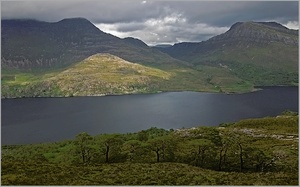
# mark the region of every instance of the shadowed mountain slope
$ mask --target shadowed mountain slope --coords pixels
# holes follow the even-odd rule
[[[156,48],[178,59],[187,61],[195,66],[202,65],[206,65],[230,69],[235,74],[241,78],[252,82],[257,85],[269,85],[297,83],[298,79],[298,31],[289,29],[275,22],[238,22],[231,27],[227,32],[211,38],[209,40],[197,43],[191,43],[187,42],[183,43],[179,43],[167,48]]]
[[[131,37],[122,39],[103,32],[86,19],[80,18],[71,18],[52,23],[30,20],[2,20],[1,37],[2,41],[1,45],[2,49],[1,63],[2,97],[64,96],[75,95],[91,95],[156,92],[161,91],[201,91],[235,93],[239,93],[251,91],[257,86],[288,85],[298,85],[298,31],[291,30],[275,22],[239,22],[235,24],[226,32],[203,42],[195,43],[188,42],[176,44],[172,46],[165,45],[157,47],[149,47],[143,41]],[[89,71],[78,70],[81,74],[75,73],[74,77],[63,73],[70,71],[82,61],[97,53],[104,53],[116,56],[107,60],[107,64],[102,67],[98,66],[98,70],[113,71],[117,77],[125,76],[123,71],[114,71],[114,59],[118,57],[123,60],[159,70],[170,75],[167,79],[152,76],[141,84],[137,85],[138,79],[142,79],[144,75],[138,73],[134,70],[126,71],[126,75],[136,78],[132,85],[125,88],[111,89],[106,87],[112,83],[97,84],[102,81],[101,77],[94,77],[90,79]],[[78,82],[80,76],[84,85],[91,85],[92,81],[98,83],[86,88],[86,92],[79,90],[82,85],[77,85],[65,91],[53,85],[58,85],[57,79],[48,79],[56,76],[61,77],[62,74],[67,75],[62,77],[65,82],[70,77]],[[123,79],[112,79],[120,81],[115,85],[121,86],[125,83]]]
[[[87,20],[82,18],[72,18],[53,23],[44,22],[33,20],[2,20],[1,36],[2,42],[2,55],[1,59],[3,68],[27,69],[39,69],[63,67],[82,60],[96,53],[109,53],[120,57],[126,60],[143,64],[151,65],[174,64],[181,63],[180,60],[173,59],[168,55],[163,53],[158,50],[149,47],[145,44],[141,46],[137,39],[121,39],[112,35],[105,33],[100,30]]]

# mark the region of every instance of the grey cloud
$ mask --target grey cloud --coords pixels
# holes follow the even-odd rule
[[[265,21],[273,19],[283,22],[294,21],[298,20],[298,1],[289,2],[285,1],[228,1],[224,2],[220,1],[210,1],[200,2],[194,1],[186,3],[182,1],[170,2],[169,1],[161,3],[172,9],[182,13],[188,18],[189,22],[194,23],[209,23],[213,25],[220,26],[227,26],[239,21]]]
[[[131,32],[133,31],[145,29],[146,25],[144,23],[140,22],[131,22],[129,23],[122,23],[116,24],[116,30],[119,32]]]
[[[138,38],[151,45],[159,43],[172,43],[186,41],[201,41],[222,33],[229,29],[232,24],[239,21],[276,21],[285,25],[298,23],[299,5],[297,1],[290,2],[284,1],[276,1],[272,2],[268,1],[234,1],[230,2],[218,1],[152,1],[135,0],[112,0],[90,1],[78,1],[1,1],[1,13],[2,19],[15,18],[29,18],[38,20],[55,22],[65,18],[76,17],[82,17],[86,18],[106,31],[121,37],[125,37],[129,36]]]
[[[98,25],[101,30],[105,29],[107,31],[112,30],[116,30],[119,32],[123,31],[123,33],[119,36],[125,37],[129,36],[133,36],[141,39],[150,45],[154,45],[158,43],[170,43],[188,41],[199,41],[208,39],[208,36],[212,37],[213,36],[219,34],[228,30],[228,27],[217,27],[206,24],[199,23],[195,24],[191,24],[187,22],[186,18],[182,17],[181,14],[176,14],[174,13],[164,18],[154,19],[150,19],[143,23],[140,23],[140,25],[143,29],[136,30],[132,29],[137,23],[128,26],[130,29],[127,28],[124,23],[110,24],[104,24]],[[123,27],[127,29],[124,32],[125,29],[119,29]]]
[[[112,23],[123,22],[142,21],[149,18],[154,17],[160,16],[164,14],[164,7],[157,6],[153,3],[147,3],[143,4],[141,0],[112,0],[90,1],[80,1],[75,1],[9,1],[1,2],[2,7],[1,10],[2,14],[2,18],[6,19],[11,18],[32,18],[45,21],[58,21],[65,18],[76,17],[82,17],[86,18],[95,23]]]

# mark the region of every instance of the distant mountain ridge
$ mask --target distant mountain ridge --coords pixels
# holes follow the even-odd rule
[[[298,37],[298,32],[294,30],[291,30],[275,22],[239,22],[235,24],[225,33],[217,36],[216,36],[208,40],[208,42],[221,41],[233,39],[232,40],[246,41],[258,43],[279,42],[281,42],[288,45],[298,45],[298,39],[295,37]]]
[[[148,46],[147,44],[140,40],[132,37],[127,37],[122,40],[124,41],[128,44],[130,44],[134,46],[138,46],[140,47],[147,48]]]
[[[206,41],[193,43],[187,42],[174,44],[173,46],[165,48],[156,48],[166,53],[175,58],[189,62],[195,66],[202,65],[217,66],[226,67],[230,69],[241,78],[253,82],[257,85],[268,85],[294,83],[298,82],[298,31],[289,29],[275,22],[237,22],[227,32],[211,38]],[[273,76],[279,76],[281,81],[277,80],[277,78]],[[284,79],[287,81],[282,81]]]
[[[169,54],[174,57],[179,58],[185,53],[189,54],[196,53],[200,53],[200,55],[206,52],[206,51],[215,50],[225,45],[242,45],[245,47],[252,44],[261,45],[268,44],[274,42],[279,42],[283,44],[294,46],[298,46],[298,31],[289,29],[276,22],[238,22],[231,26],[231,27],[228,31],[224,33],[211,38],[206,41],[200,42],[189,42],[177,43],[170,47],[161,49],[160,50]],[[188,54],[184,56],[189,56]]]
[[[151,48],[146,45],[141,45],[141,41],[134,44],[131,39],[121,39],[110,34],[105,33],[96,27],[89,21],[83,18],[71,18],[69,19],[64,19],[58,22],[51,23],[33,20],[1,20],[2,25],[1,29],[2,49],[2,55],[1,59],[3,68],[31,69],[38,68],[52,68],[66,66],[76,62],[78,62],[96,53],[109,53],[133,62],[152,64],[177,63],[180,63],[180,60],[173,59],[168,55],[163,53],[158,50]]]
[[[172,45],[170,44],[159,44],[154,46],[155,47],[159,47],[163,48],[168,47],[172,47]]]
[[[275,22],[239,22],[235,24],[226,32],[202,42],[189,42],[179,43],[172,46],[166,45],[160,45],[156,47],[150,47],[141,40],[130,37],[122,39],[102,31],[96,27],[89,21],[83,18],[71,18],[52,23],[30,20],[2,20],[1,35],[2,42],[1,71],[1,85],[2,97],[22,97],[90,95],[137,93],[150,93],[164,91],[196,91],[234,93],[242,93],[255,90],[254,86],[298,85],[298,32],[287,28]],[[98,53],[114,55],[114,58],[108,58],[107,63],[101,63],[97,65],[97,72],[90,66],[78,66],[86,59]],[[116,57],[134,64],[136,63],[144,66],[144,70],[153,73],[145,74],[130,67],[116,71],[113,63]],[[83,85],[89,85],[87,92],[79,89]],[[108,81],[100,83],[105,79],[112,79],[117,80],[116,84]],[[130,83],[121,77],[126,76],[134,79]],[[71,86],[67,88],[57,87],[58,83]],[[160,71],[161,77],[153,76]],[[55,78],[50,79],[49,77],[60,77],[61,81]],[[98,70],[105,75],[98,76]],[[165,73],[170,77],[165,80]],[[83,72],[81,73],[65,73],[70,72]],[[119,90],[118,85],[123,88]],[[107,85],[116,85],[111,87]]]

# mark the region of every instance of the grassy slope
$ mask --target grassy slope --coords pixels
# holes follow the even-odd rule
[[[263,85],[267,86],[274,85],[298,85],[298,48],[295,46],[285,47],[275,42],[267,46],[269,47],[259,46],[250,46],[246,48],[245,46],[241,47],[238,53],[236,53],[236,47],[232,46],[220,48],[219,50],[215,51],[213,55],[202,56],[197,56],[191,61],[194,63],[202,63],[207,65],[209,64],[215,67],[220,67],[220,63],[223,65],[227,65],[234,75],[244,80],[252,83],[256,85]]]
[[[72,94],[75,96],[80,95],[80,96],[84,95],[119,94],[147,92],[147,89],[151,89],[149,85],[154,84],[161,80],[166,80],[170,79],[171,75],[170,73],[157,69],[143,66],[138,64],[128,62],[115,56],[107,54],[94,55],[66,70],[47,80],[57,84],[63,93]]]
[[[127,93],[146,92],[147,86],[151,82],[155,83],[157,81],[161,79],[168,79],[171,75],[168,73],[158,69],[150,68],[140,65],[128,62],[115,56],[107,54],[103,54],[99,55],[94,55],[88,58],[83,61],[68,67],[68,68],[46,72],[9,72],[5,71],[2,75],[3,80],[2,91],[4,95],[23,93],[26,96],[68,96],[73,95],[75,96],[90,95],[114,94]],[[16,88],[19,90],[6,89],[9,88]],[[11,79],[12,76],[15,76],[15,79]],[[40,85],[39,89],[36,85]]]
[[[236,76],[245,81],[258,86],[285,85],[298,85],[298,45],[289,43],[286,41],[298,41],[298,35],[291,34],[292,31],[286,30],[279,30],[255,23],[244,23],[239,26],[220,35],[212,38],[204,42],[198,43],[184,43],[176,45],[167,49],[161,49],[165,51],[173,57],[190,63],[196,66],[201,65],[206,65],[221,69],[225,64],[230,71],[231,75]]]
[[[291,176],[288,174],[283,172],[271,173],[258,173],[218,172],[178,163],[155,163],[151,164],[139,163],[102,164],[88,167],[63,165],[44,164],[32,163],[21,163],[17,162],[12,164],[4,164],[5,170],[2,171],[2,184],[5,185],[296,185],[298,181],[295,174]]]
[[[124,156],[120,156],[120,160],[113,163],[104,163],[103,159],[104,155],[97,155],[90,165],[82,165],[73,140],[51,143],[29,145],[7,146],[2,145],[1,178],[2,185],[98,185],[298,185],[298,115],[294,116],[289,114],[283,116],[243,120],[239,122],[231,124],[222,124],[221,127],[201,127],[190,129],[182,129],[172,132],[157,130],[148,135],[149,139],[156,137],[154,136],[166,137],[173,134],[172,142],[178,141],[177,149],[173,148],[176,160],[172,161],[159,163],[155,163],[155,154],[148,154],[146,151],[139,161],[121,161]],[[215,131],[219,132],[223,141],[229,138],[242,143],[244,154],[244,163],[245,167],[250,167],[252,162],[259,156],[251,157],[257,150],[261,150],[262,158],[266,159],[275,158],[275,167],[271,170],[263,172],[247,171],[242,172],[234,171],[219,171],[208,169],[203,169],[207,166],[201,167],[195,167],[185,161],[179,159],[181,155],[187,154],[186,157],[194,154],[181,147],[189,149],[191,145],[190,142],[200,141],[214,139],[215,135],[210,133]],[[237,142],[233,142],[228,150],[227,155],[228,169],[235,167],[234,163],[240,160],[236,156],[238,152],[235,146]],[[138,137],[139,133],[122,134],[124,146],[126,142]],[[102,140],[111,135],[103,135],[94,136],[97,142],[96,149],[99,150]],[[209,158],[214,161],[218,162],[218,152],[219,146],[206,151],[216,154],[216,158]],[[123,146],[119,151],[124,150]]]
[[[52,96],[75,96],[98,95],[116,94],[147,93],[162,91],[184,91],[188,90],[192,91],[225,92],[244,92],[251,91],[254,87],[249,83],[233,75],[228,69],[205,66],[197,67],[197,69],[192,69],[185,66],[166,64],[154,67],[149,67],[129,62],[115,56],[107,54],[96,54],[78,63],[66,68],[48,71],[30,71],[2,70],[2,97],[30,97],[41,96],[45,97]]]

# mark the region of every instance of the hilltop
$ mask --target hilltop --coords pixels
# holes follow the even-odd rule
[[[57,85],[62,93],[71,94],[74,96],[88,96],[118,94],[141,93],[149,91],[160,81],[170,79],[171,75],[170,73],[157,69],[126,61],[113,55],[107,54],[97,54],[91,56],[79,63],[64,71],[57,74],[57,75],[46,80],[51,84]]]

